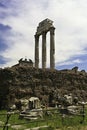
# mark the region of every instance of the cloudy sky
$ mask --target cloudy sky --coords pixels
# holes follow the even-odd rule
[[[23,57],[24,58],[32,59],[34,62],[34,37],[38,23],[47,18],[48,18],[54,21],[54,23],[53,23],[56,28],[55,33],[55,46],[56,50],[55,55],[56,68],[59,69],[70,69],[74,67],[74,66],[78,66],[81,71],[83,69],[87,71],[87,0],[0,0],[0,67],[6,67],[11,66],[15,64],[17,64],[18,60]],[[48,31],[47,38],[47,65],[49,68],[49,48],[50,50],[49,43],[49,33]],[[41,52],[41,36],[40,38],[40,54]],[[40,60],[41,58],[41,53],[40,55]]]

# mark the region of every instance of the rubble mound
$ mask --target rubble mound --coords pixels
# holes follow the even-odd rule
[[[63,95],[71,93],[73,96],[74,97],[79,97],[77,98],[81,101],[86,101],[87,97],[87,92],[86,94],[87,88],[87,74],[84,70],[80,71],[78,71],[78,67],[75,67],[71,70],[61,70],[41,69],[37,69],[33,67],[19,66],[15,66],[8,68],[0,69],[0,109],[5,108],[7,108],[10,104],[14,104],[15,101],[17,103],[19,99],[24,99],[24,98],[28,99],[33,96],[36,97],[38,97],[43,105],[46,104],[53,104],[58,101],[59,97],[60,98],[62,99]]]

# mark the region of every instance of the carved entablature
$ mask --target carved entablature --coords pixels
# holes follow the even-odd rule
[[[46,31],[44,32],[48,32],[51,27],[53,27],[53,21],[47,18],[48,19],[46,19],[39,23],[39,26],[37,28],[37,32],[36,33],[37,35],[41,35],[42,33],[42,32]]]

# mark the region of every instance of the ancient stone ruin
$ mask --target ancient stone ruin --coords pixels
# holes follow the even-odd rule
[[[19,66],[32,67],[33,67],[33,61],[31,59],[27,60],[26,57],[24,61],[22,57],[19,61]]]
[[[42,36],[42,69],[46,68],[46,36],[47,32],[51,31],[50,32],[50,69],[54,69],[55,67],[55,56],[54,58],[55,52],[55,44],[54,37],[55,33],[54,35],[55,29],[55,27],[53,25],[53,21],[50,20],[50,19],[46,19],[41,22],[39,24],[37,28],[37,30],[35,36],[35,67],[38,68],[39,68],[39,38],[41,34]]]

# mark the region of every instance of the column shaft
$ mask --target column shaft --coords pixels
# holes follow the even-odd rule
[[[43,32],[42,35],[42,69],[46,68],[46,32]]]
[[[55,68],[55,42],[54,37],[55,33],[54,35],[55,28],[53,27],[51,27],[50,30],[50,68],[53,69]]]
[[[37,35],[35,35],[35,67],[38,68],[39,68],[39,36]]]

